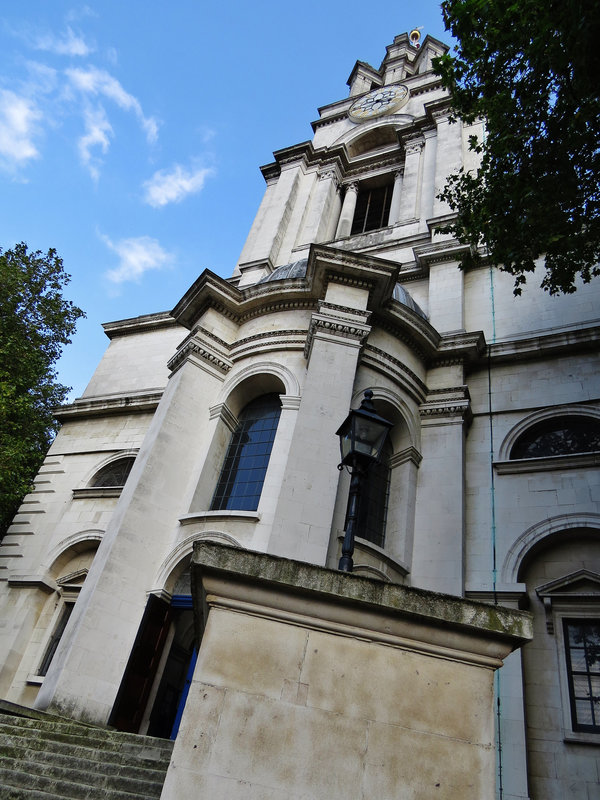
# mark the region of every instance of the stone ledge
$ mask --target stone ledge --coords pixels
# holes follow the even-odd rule
[[[531,616],[527,613],[479,602],[336,571],[306,563],[209,542],[197,542],[192,559],[192,591],[197,610],[206,603],[210,607],[224,607],[257,615],[285,619],[289,622],[319,629],[334,630],[341,635],[358,636],[449,658],[481,664],[493,668],[500,666],[503,658],[532,637]]]

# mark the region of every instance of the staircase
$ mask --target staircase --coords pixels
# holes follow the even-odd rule
[[[5,800],[96,800],[151,800],[160,797],[173,746],[171,741],[104,729],[0,701],[0,799]]]

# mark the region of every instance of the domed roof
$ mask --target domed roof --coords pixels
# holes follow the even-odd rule
[[[394,288],[393,295],[393,299],[408,307],[425,319],[427,319],[427,315],[425,313],[415,301],[406,289],[401,284],[397,283]]]
[[[258,281],[259,284],[281,280],[299,278],[305,277],[308,263],[308,259],[304,258],[278,267],[271,273]],[[414,300],[407,290],[400,284],[397,283],[394,288],[393,295],[393,299],[408,307],[423,318],[428,319],[425,313]]]
[[[277,267],[273,272],[259,280],[258,283],[262,283],[286,279],[300,278],[305,277],[308,261],[309,260],[305,258],[288,264]]]

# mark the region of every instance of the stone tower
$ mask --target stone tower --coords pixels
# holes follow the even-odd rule
[[[459,269],[463,247],[442,230],[451,212],[437,197],[450,172],[475,164],[467,140],[476,130],[451,121],[449,100],[431,66],[447,47],[427,35],[419,48],[406,33],[395,37],[378,69],[358,60],[349,77],[349,96],[320,108],[312,140],[275,151],[273,163],[262,167],[266,192],[231,279],[205,270],[172,310],[105,324],[109,345],[83,396],[58,412],[62,427],[0,550],[1,694],[9,700],[131,730],[167,736],[176,729],[185,677],[195,656],[188,567],[195,541],[209,541],[335,569],[343,536],[349,477],[336,469],[339,457],[336,429],[369,388],[378,411],[394,424],[385,461],[372,476],[363,515],[367,523],[356,542],[355,571],[365,578],[533,611],[534,642],[509,657],[499,676],[497,722],[503,799],[591,797],[598,778],[600,678],[594,648],[600,647],[600,389],[597,367],[597,286],[582,286],[572,296],[550,297],[538,289],[533,275],[521,299],[512,296],[512,278],[486,265],[470,272]]]

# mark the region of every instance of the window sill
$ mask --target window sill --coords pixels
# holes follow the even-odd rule
[[[85,487],[87,488],[73,489],[73,499],[94,498],[119,497],[122,492],[123,487],[107,487],[103,488],[97,487]]]
[[[553,456],[537,458],[521,459],[516,459],[508,461],[494,462],[494,467],[498,474],[514,474],[537,471],[546,471],[593,467],[600,465],[600,453],[583,453],[585,454]]]
[[[567,743],[573,743],[586,744],[600,746],[600,733],[578,732],[570,731],[564,734],[563,740]]]
[[[379,558],[389,566],[403,575],[407,575],[410,571],[407,565],[389,554],[385,549],[373,543],[366,539],[356,536],[355,539],[355,552],[358,554],[361,550]],[[344,535],[338,535],[338,542],[343,543]]]
[[[260,514],[256,511],[221,510],[215,511],[206,511],[187,514],[179,518],[179,522],[183,526],[204,521],[212,521],[218,519],[235,519],[255,523],[260,521]]]
[[[37,685],[39,686],[43,684],[44,678],[43,676],[29,674],[27,677],[26,682],[29,685]]]

